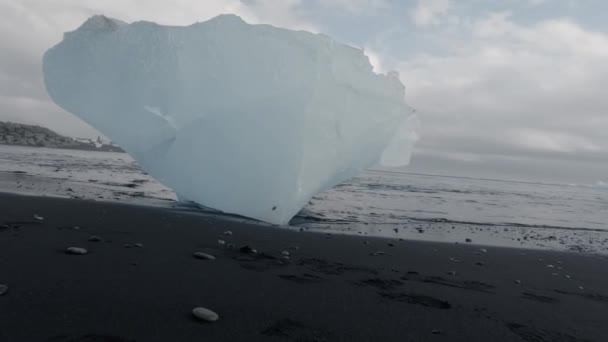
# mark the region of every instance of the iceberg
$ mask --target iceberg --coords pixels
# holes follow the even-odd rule
[[[405,102],[404,87],[396,73],[376,74],[363,50],[338,43],[326,35],[278,28],[268,25],[251,25],[234,15],[222,15],[208,21],[186,26],[166,26],[144,21],[129,24],[103,16],[94,16],[74,31],[65,33],[62,41],[44,53],[43,70],[46,89],[53,101],[100,131],[130,154],[146,172],[175,191],[179,199],[192,201],[206,207],[275,224],[287,224],[313,196],[350,178],[380,162],[392,166],[406,165],[416,136],[412,110]]]

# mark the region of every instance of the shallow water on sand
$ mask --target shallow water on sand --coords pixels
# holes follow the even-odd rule
[[[517,246],[601,253],[608,254],[608,189],[600,187],[532,183],[425,175],[378,171],[369,171],[314,198],[290,224],[298,228],[328,232],[422,240],[467,243],[467,238],[473,243],[484,245]],[[120,153],[0,146],[0,191],[17,193],[118,201],[131,203],[185,208],[175,203],[175,194],[141,170],[127,154]]]

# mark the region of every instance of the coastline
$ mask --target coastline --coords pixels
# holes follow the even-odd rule
[[[391,239],[363,236],[333,235],[273,227],[219,216],[194,214],[179,210],[84,200],[0,194],[0,270],[0,284],[8,285],[8,292],[0,298],[0,341],[183,341],[198,340],[221,341],[410,341],[601,341],[608,333],[604,318],[608,312],[608,259],[602,255]],[[216,323],[200,323],[189,312],[198,306],[210,308],[220,315]],[[70,246],[87,248],[88,255],[67,255],[64,250]],[[217,260],[198,260],[191,255],[198,251],[213,255]],[[246,253],[245,245],[257,249],[257,254]],[[89,241],[91,236],[99,236],[101,241]],[[289,252],[289,260],[284,259],[284,251]]]

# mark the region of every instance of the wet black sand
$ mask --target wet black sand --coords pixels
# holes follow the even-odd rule
[[[404,241],[292,231],[212,217],[160,209],[80,200],[70,200],[0,194],[0,284],[8,285],[8,292],[0,297],[0,341],[403,341],[605,341],[608,335],[608,259],[604,256],[477,246],[469,244],[448,244]],[[208,307],[221,315],[216,323],[201,323],[192,318],[191,311],[196,306]],[[63,250],[71,246],[87,248],[88,255],[66,255]],[[197,251],[213,254],[217,260],[198,260],[191,255]],[[282,259],[282,251],[290,252],[290,260]],[[256,249],[257,254],[248,253],[244,245]],[[91,236],[99,236],[102,241],[89,241]],[[35,219],[34,214],[44,217],[42,221]]]

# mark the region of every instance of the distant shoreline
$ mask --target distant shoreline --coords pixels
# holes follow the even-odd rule
[[[108,152],[127,153],[123,149],[117,146],[109,145],[102,145],[101,147],[89,146],[69,147],[71,146],[44,146],[34,145],[16,144],[12,144],[0,143],[0,146],[26,147],[31,148],[50,148],[55,149],[74,150],[87,151],[104,152]]]
[[[98,136],[97,140],[89,139],[81,139],[63,136],[45,127],[9,122],[0,122],[0,145],[31,147],[39,147],[93,151],[114,152],[126,152],[121,148],[111,143],[104,143]]]

